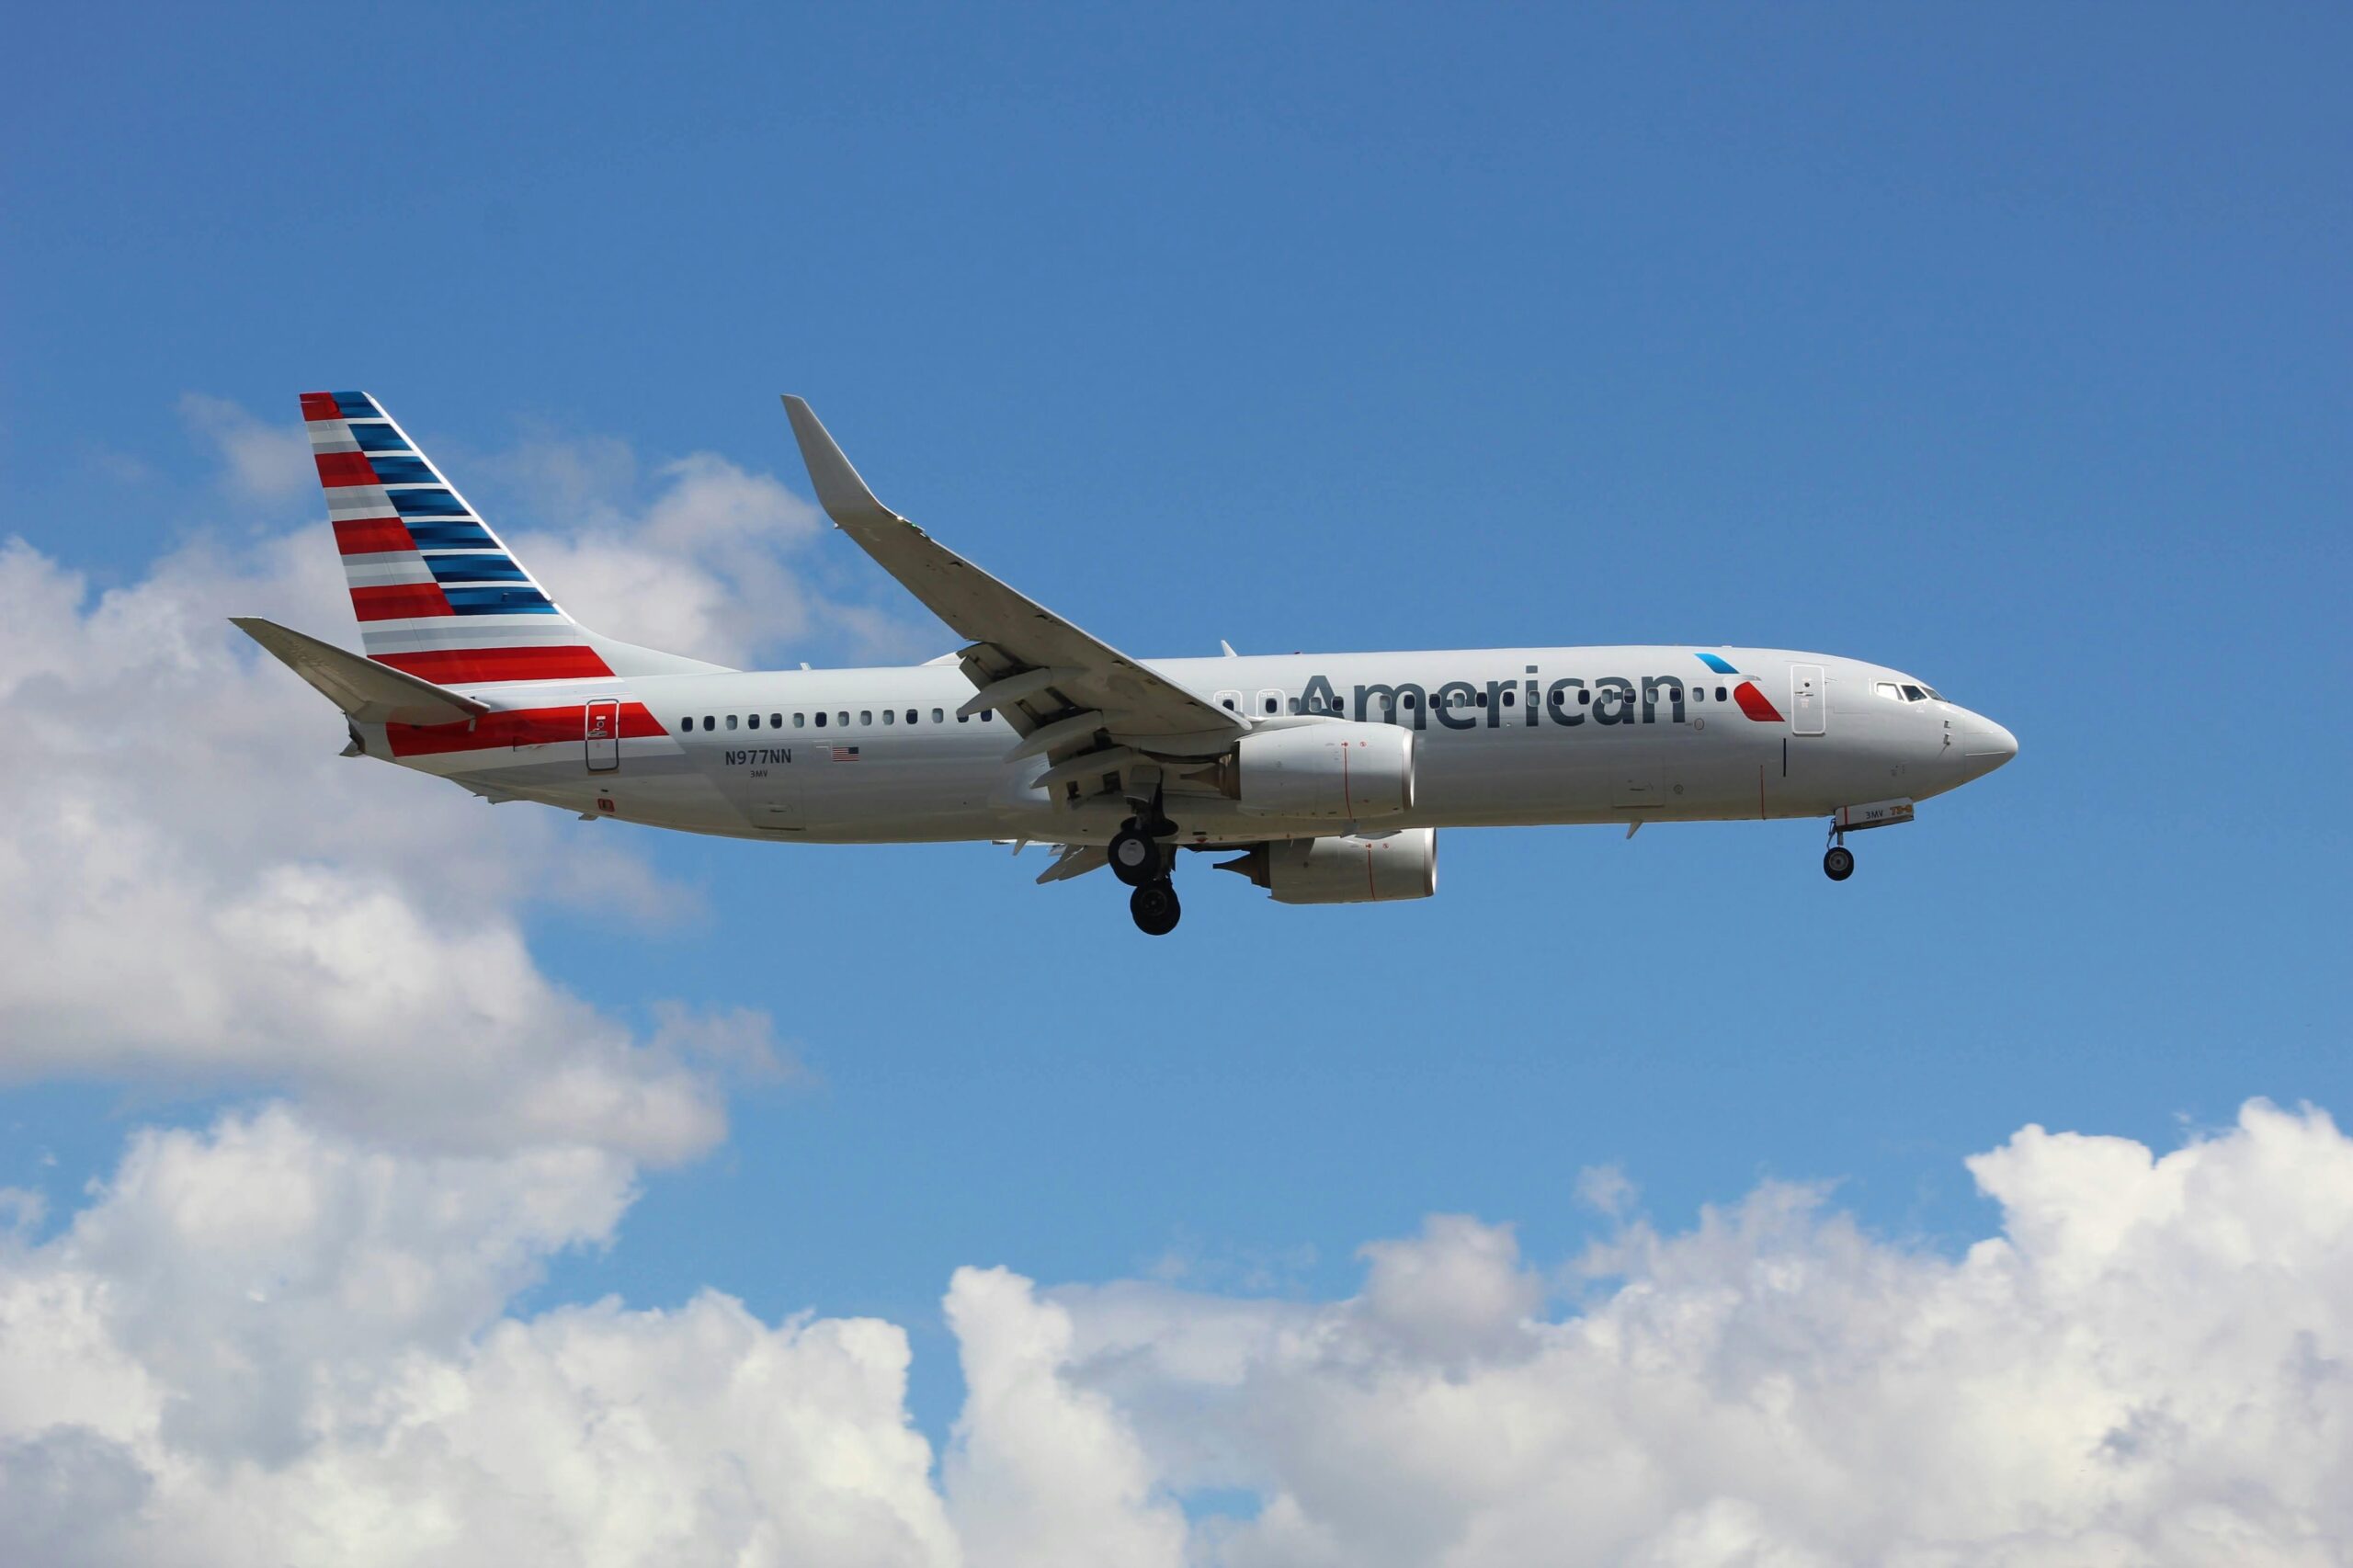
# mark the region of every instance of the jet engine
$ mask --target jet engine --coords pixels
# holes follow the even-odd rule
[[[1437,886],[1437,850],[1435,829],[1415,827],[1384,834],[1338,835],[1256,845],[1238,859],[1220,863],[1218,869],[1234,871],[1270,892],[1274,901],[1300,904],[1347,903],[1416,899],[1433,895]]]
[[[1219,763],[1215,778],[1219,790],[1247,812],[1270,815],[1355,821],[1378,819],[1410,810],[1415,799],[1414,733],[1389,724],[1337,721],[1261,732],[1243,737],[1233,756]]]

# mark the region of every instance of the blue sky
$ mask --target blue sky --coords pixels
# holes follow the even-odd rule
[[[1218,1290],[1336,1296],[1354,1288],[1358,1245],[1449,1210],[1514,1222],[1531,1258],[1568,1258],[1598,1221],[1573,1198],[1581,1169],[1617,1164],[1665,1226],[1775,1176],[1838,1181],[1838,1201],[1881,1233],[1953,1247],[1988,1222],[1959,1160],[2032,1121],[2171,1145],[2257,1095],[2347,1110],[2345,614],[2353,418],[2353,131],[2345,14],[2328,7],[1482,11],[1305,6],[1158,12],[539,8],[180,12],[48,10],[17,17],[0,79],[0,507],[10,531],[100,585],[136,582],[165,550],[293,526],[308,498],[239,505],[177,409],[192,392],[290,424],[301,389],[371,389],[503,522],[565,528],[496,459],[526,440],[624,440],[646,468],[697,450],[802,485],[775,393],[807,394],[884,498],[984,565],[1133,653],[1658,641],[1811,647],[1911,669],[2020,736],[2016,765],[1858,846],[1860,874],[1829,885],[1811,824],[1447,834],[1438,900],[1382,909],[1279,909],[1237,881],[1194,876],[1176,937],[1139,938],[1107,879],[1035,890],[1040,860],[986,847],[779,849],[643,837],[631,845],[700,906],[654,926],[573,904],[532,906],[531,950],[563,985],[625,1017],[663,997],[767,1010],[808,1073],[734,1089],[722,1147],[655,1172],[609,1248],[562,1256],[532,1299],[666,1302],[714,1283],[762,1312],[881,1313],[915,1335],[918,1413],[935,1428],[954,1407],[937,1300],[958,1264],[1085,1282],[1171,1267]],[[70,1201],[137,1124],[199,1121],[250,1085],[175,1087],[39,1073],[0,1092],[0,1180]],[[831,595],[908,615],[846,540],[819,538],[795,567]],[[824,632],[765,648],[777,662],[845,654]],[[322,728],[290,690],[283,723]]]

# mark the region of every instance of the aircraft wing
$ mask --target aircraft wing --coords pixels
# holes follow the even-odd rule
[[[878,501],[804,401],[790,394],[782,398],[818,498],[830,517],[879,563],[969,643],[958,660],[978,690],[960,713],[996,708],[1024,738],[1016,755],[1046,755],[1058,763],[1101,754],[1113,766],[1142,749],[1201,756],[1222,750],[1249,729],[1249,722],[1149,670],[952,552]]]

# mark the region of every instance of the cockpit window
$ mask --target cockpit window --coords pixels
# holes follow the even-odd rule
[[[1927,692],[1929,698],[1940,701],[1947,701],[1940,692],[1932,687],[1926,687]]]
[[[1879,682],[1874,684],[1873,689],[1875,696],[1891,700],[1903,700],[1896,684],[1892,682]]]
[[[1918,686],[1906,683],[1902,687],[1906,700],[1911,701],[1926,700],[1927,693]]]

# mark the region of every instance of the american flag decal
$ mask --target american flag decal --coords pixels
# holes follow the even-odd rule
[[[859,760],[860,749],[858,745],[836,745],[830,748],[830,758],[835,762],[856,762]]]

